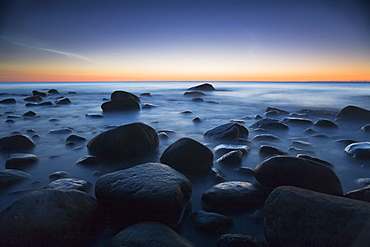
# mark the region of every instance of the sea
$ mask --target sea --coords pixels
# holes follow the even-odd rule
[[[89,154],[85,142],[77,145],[66,145],[66,138],[73,133],[89,140],[98,134],[113,127],[135,122],[143,122],[158,131],[167,131],[169,139],[161,140],[157,155],[149,161],[158,162],[160,155],[170,144],[183,137],[188,137],[200,142],[212,150],[221,142],[208,141],[202,136],[206,130],[225,123],[237,122],[249,129],[250,133],[244,144],[252,149],[243,159],[242,163],[234,166],[227,166],[214,162],[214,167],[225,181],[244,181],[255,183],[254,177],[237,171],[242,167],[252,169],[266,158],[258,153],[261,145],[269,145],[280,149],[294,156],[301,153],[317,157],[333,164],[333,169],[341,181],[344,193],[359,188],[358,178],[370,178],[370,161],[355,159],[344,152],[345,145],[338,140],[370,141],[370,134],[360,131],[361,125],[354,123],[338,122],[339,129],[329,129],[296,125],[290,126],[289,131],[273,131],[261,132],[250,127],[258,118],[266,116],[266,108],[272,107],[287,111],[287,115],[274,115],[269,117],[281,120],[285,117],[298,117],[310,119],[314,122],[323,118],[335,121],[335,116],[342,108],[351,105],[370,110],[370,83],[366,82],[208,82],[217,90],[204,92],[204,96],[196,96],[203,100],[194,100],[194,96],[183,95],[192,87],[206,82],[125,82],[11,83],[0,83],[0,100],[13,98],[18,102],[14,104],[0,104],[0,138],[15,134],[24,134],[30,137],[37,145],[31,152],[39,157],[38,164],[21,169],[32,175],[32,179],[0,191],[0,211],[29,192],[42,189],[50,183],[49,175],[59,171],[64,171],[71,177],[88,181],[91,185],[88,193],[95,198],[94,185],[100,175],[123,168],[119,166],[113,167],[76,165],[77,160]],[[216,246],[217,239],[224,233],[238,233],[250,235],[264,242],[263,227],[263,213],[260,208],[249,212],[231,215],[234,222],[233,226],[223,232],[209,233],[185,225],[176,230],[197,246]],[[104,113],[101,108],[102,103],[110,99],[110,94],[117,90],[127,91],[140,97],[143,108],[135,113],[130,112]],[[191,211],[203,210],[200,199],[203,192],[218,182],[213,180],[194,181],[191,202]],[[42,100],[52,102],[53,106],[26,106],[25,98],[32,95],[32,90],[47,92],[51,89],[56,89],[60,94],[50,94]],[[275,135],[279,139],[268,141],[259,141],[252,139],[262,133]],[[0,153],[0,170],[4,169],[10,153]],[[51,134],[50,131],[69,127],[73,132],[62,134]],[[62,97],[70,99],[71,104],[59,105],[54,103]],[[95,246],[104,246],[108,240],[106,236],[102,236]],[[23,114],[29,111],[37,113],[36,117],[24,117]],[[307,114],[307,110],[321,112],[320,114]],[[103,116],[98,118],[92,117],[97,115]],[[307,131],[309,127],[314,133]]]

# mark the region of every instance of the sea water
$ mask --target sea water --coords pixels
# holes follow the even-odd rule
[[[244,157],[242,164],[232,167],[214,164],[226,181],[240,181],[255,182],[253,177],[237,173],[235,169],[242,167],[253,168],[266,158],[259,155],[260,146],[266,144],[283,150],[294,156],[298,153],[305,153],[326,160],[334,165],[333,169],[341,181],[345,192],[359,188],[355,181],[359,178],[370,178],[370,162],[365,160],[357,160],[344,154],[344,144],[338,143],[338,139],[349,139],[357,141],[370,141],[370,134],[359,131],[361,126],[353,123],[338,123],[339,129],[315,129],[321,137],[305,134],[306,126],[290,126],[289,132],[269,131],[268,133],[276,135],[280,140],[271,142],[261,142],[253,141],[253,137],[261,133],[249,128],[256,120],[256,115],[265,116],[266,107],[275,107],[293,114],[302,109],[317,110],[324,110],[331,114],[323,116],[302,116],[313,121],[324,118],[335,121],[335,114],[341,109],[349,105],[370,109],[370,83],[310,83],[210,82],[217,90],[204,92],[203,102],[192,101],[193,97],[184,95],[188,88],[204,82],[93,82],[89,83],[0,83],[0,99],[13,98],[17,100],[16,104],[0,104],[0,138],[16,133],[31,135],[38,134],[39,138],[33,139],[37,146],[31,151],[41,159],[36,165],[23,169],[32,175],[32,180],[0,191],[0,211],[30,191],[42,189],[50,182],[49,175],[57,171],[64,171],[74,178],[86,180],[92,184],[88,194],[94,197],[94,185],[99,175],[119,169],[121,167],[84,166],[74,165],[78,159],[88,154],[86,143],[70,146],[66,145],[65,139],[71,134],[80,135],[88,140],[100,133],[113,127],[134,122],[142,122],[158,130],[172,130],[168,140],[161,141],[157,156],[150,161],[159,162],[159,157],[168,145],[183,137],[188,137],[198,141],[212,149],[219,143],[203,139],[203,134],[207,129],[235,120],[249,129],[248,145],[252,151]],[[143,109],[135,113],[102,113],[101,104],[110,98],[110,94],[117,90],[123,90],[140,96],[141,105],[150,104],[156,106],[149,109]],[[251,235],[263,241],[262,212],[257,210],[233,216],[234,224],[226,233],[241,233]],[[41,106],[26,107],[24,98],[31,96],[33,90],[46,92],[50,89],[57,89],[61,94],[45,96],[44,101],[54,102],[60,97],[68,97],[72,103],[67,105]],[[190,228],[184,227],[177,231],[199,246],[215,246],[219,234],[206,234]],[[208,180],[193,182],[193,193],[191,201],[191,211],[202,210],[200,198],[203,192],[217,182]],[[302,150],[291,149],[295,139],[312,144]],[[73,133],[65,134],[49,134],[50,129],[71,128]],[[0,161],[1,169],[5,169],[5,164],[9,154],[0,152]],[[38,116],[29,118],[21,117],[26,111],[34,111]],[[85,114],[100,114],[104,118],[88,118]],[[17,115],[21,118],[14,118],[14,122],[6,122],[9,115]],[[203,120],[200,124],[193,121],[197,116]],[[280,120],[285,116],[272,116]],[[149,92],[150,96],[140,95]],[[192,111],[184,115],[183,111]],[[105,244],[103,240],[97,246]]]

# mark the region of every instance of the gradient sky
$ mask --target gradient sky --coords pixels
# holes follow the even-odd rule
[[[106,0],[6,0],[0,2],[0,82],[27,81],[205,81],[370,81],[370,5],[368,0],[199,0]]]

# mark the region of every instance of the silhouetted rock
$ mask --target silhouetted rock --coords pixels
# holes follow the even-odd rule
[[[30,117],[36,116],[37,114],[36,113],[32,111],[29,111],[25,113],[24,112],[23,116]]]
[[[170,166],[182,173],[187,175],[190,174],[201,173],[206,171],[210,171],[213,163],[213,154],[211,150],[202,144],[190,138],[181,138],[167,147],[160,158],[161,162]]]
[[[365,120],[369,120],[370,118],[370,111],[356,106],[347,106],[340,110],[336,116],[336,120],[347,120],[354,121]]]
[[[218,159],[216,161],[217,163],[228,164],[241,164],[242,160],[243,153],[239,150],[233,150],[235,151],[231,151],[223,155]]]
[[[34,155],[35,154],[18,153],[14,153],[10,155],[10,156],[7,160],[5,165],[6,169],[19,169],[35,164],[39,160],[38,156]]]
[[[26,179],[31,178],[31,175],[25,172],[19,170],[13,169],[7,169],[5,170],[0,170],[0,189],[3,189],[18,183]]]
[[[268,247],[265,243],[260,241],[255,238],[248,235],[240,234],[226,234],[222,235],[217,243],[217,247]]]
[[[33,90],[32,93],[35,97],[36,96],[47,97],[47,94],[46,93],[35,90]]]
[[[17,101],[13,98],[6,98],[8,99],[4,99],[0,101],[0,104],[15,104],[16,102]]]
[[[137,102],[140,103],[140,98],[134,94],[124,91],[114,91],[111,95],[111,101],[117,101],[129,99],[133,99]]]
[[[63,105],[72,103],[69,98],[60,98],[62,99],[58,99],[55,103],[58,105]]]
[[[269,246],[367,246],[370,241],[370,207],[368,203],[342,197],[334,196],[289,186],[284,186],[275,189],[269,196],[264,205],[264,222],[265,236]]]
[[[47,91],[49,92],[47,93],[52,94],[59,94],[59,91],[55,89],[51,89]]]
[[[24,98],[24,101],[37,102],[39,102],[43,100],[43,98],[41,96],[37,95],[33,96],[31,96]]]
[[[183,211],[191,196],[192,188],[189,180],[183,175],[172,168],[166,165],[158,163],[146,163],[123,170],[103,175],[97,181],[95,187],[95,193],[99,204],[110,219],[122,226],[126,223],[128,225],[143,221],[156,221],[161,222],[170,226],[176,226],[181,219]]]
[[[0,151],[13,152],[31,149],[32,148],[35,146],[35,143],[28,137],[24,135],[16,134],[18,135],[15,135],[4,137],[0,139]]]
[[[336,195],[343,195],[341,183],[338,177],[331,169],[326,166],[314,161],[306,159],[289,156],[274,156],[265,160],[256,166],[254,170],[254,174],[257,181],[264,186],[273,189],[280,186],[289,185],[329,194]]]
[[[84,180],[72,178],[60,178],[48,184],[45,189],[64,190],[78,190],[82,191],[87,192],[90,187],[91,187],[91,183],[88,182]]]
[[[0,246],[80,246],[85,245],[91,241],[95,237],[98,228],[97,221],[98,216],[97,211],[97,204],[95,200],[84,192],[73,190],[66,191],[50,190],[33,191],[12,204],[0,213]]]
[[[205,96],[206,94],[202,92],[198,91],[193,91],[189,92],[185,92],[184,95],[185,96],[189,96],[196,97]]]
[[[317,120],[314,124],[316,124],[314,125],[318,127],[329,128],[338,128],[338,125],[331,121],[332,120],[324,119],[319,119],[321,120]]]
[[[356,142],[358,143],[353,143],[347,146],[344,150],[346,153],[354,157],[364,159],[369,159],[370,157],[370,142]]]
[[[205,83],[195,86],[189,88],[188,90],[194,90],[207,91],[211,91],[215,90],[215,89],[212,84],[208,83]]]
[[[89,113],[85,115],[86,117],[91,118],[96,118],[97,119],[105,117],[100,114],[90,113]]]
[[[124,159],[148,154],[155,151],[158,147],[159,143],[159,139],[157,134],[155,130],[151,127],[143,123],[136,123],[126,124],[104,132],[96,136],[88,142],[87,147],[91,155],[95,155],[112,159]]]
[[[210,129],[204,132],[204,136],[215,140],[236,140],[240,138],[247,138],[249,133],[248,129],[245,127],[237,123],[225,123],[227,124],[220,125]]]
[[[127,228],[118,233],[112,240],[108,247],[120,247],[124,246],[137,247],[142,246],[163,247],[193,247],[193,245],[187,240],[173,230],[167,226],[158,222],[141,222],[143,223],[138,223]]]
[[[189,215],[188,220],[189,223],[199,229],[207,231],[221,232],[228,228],[233,224],[233,220],[229,217],[218,213],[201,211],[196,211]]]

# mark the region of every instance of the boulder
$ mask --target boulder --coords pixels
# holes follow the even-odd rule
[[[189,88],[188,90],[194,90],[207,91],[211,91],[215,90],[215,89],[212,84],[208,83],[202,83],[204,84],[197,85]]]
[[[305,154],[298,154],[297,156],[298,158],[302,158],[314,161],[315,162],[316,162],[328,167],[334,167],[334,165],[327,161],[321,159],[317,157],[312,156]]]
[[[101,105],[101,109],[106,112],[125,111],[136,111],[141,109],[140,105],[136,100],[132,98],[127,98],[129,99],[118,100],[105,102]]]
[[[138,223],[127,228],[118,233],[112,240],[108,246],[109,247],[121,247],[125,246],[134,247],[142,247],[146,246],[157,247],[192,247],[193,245],[187,240],[173,230],[167,226],[158,222],[141,222],[143,223]]]
[[[327,166],[312,160],[289,156],[274,156],[265,160],[256,166],[254,170],[254,174],[257,181],[264,186],[268,188],[273,189],[279,186],[287,185],[294,186],[328,194],[337,195],[343,195],[343,192],[340,180],[334,172],[329,168]]]
[[[118,101],[127,99],[131,98],[135,100],[135,101],[139,103],[141,101],[139,97],[134,94],[124,91],[117,90],[119,91],[114,91],[111,95],[111,101]]]
[[[206,171],[210,171],[213,164],[213,154],[211,150],[202,144],[190,138],[181,138],[167,147],[160,158],[161,162],[170,166],[182,173],[187,175],[190,174],[201,173]]]
[[[86,138],[76,135],[73,134],[71,135],[66,138],[66,142],[82,142],[86,141]]]
[[[123,170],[103,175],[97,181],[95,187],[95,192],[97,200],[99,204],[109,219],[120,226],[129,225],[144,221],[156,221],[161,222],[170,226],[175,226],[180,222],[183,212],[191,197],[192,189],[190,181],[183,175],[172,168],[166,165],[158,163],[146,163]]]
[[[37,102],[43,101],[43,98],[41,96],[37,95],[33,96],[31,96],[24,98],[24,101]]]
[[[25,113],[22,115],[25,117],[32,117],[38,115],[36,113],[32,111],[29,111]]]
[[[234,151],[241,151],[243,155],[246,154],[248,154],[250,150],[251,150],[249,146],[245,145],[241,145],[225,144],[218,144],[213,150],[214,154],[218,156],[221,156],[229,152]]]
[[[155,130],[151,127],[143,123],[138,122],[120,126],[101,133],[96,136],[87,143],[87,147],[91,155],[95,155],[112,159],[125,159],[148,154],[154,151],[158,148],[159,144],[159,139],[157,134]]]
[[[291,124],[303,126],[311,125],[313,124],[312,120],[306,118],[290,117],[286,117],[281,121],[288,124]]]
[[[87,192],[90,187],[91,187],[91,183],[87,182],[88,181],[72,178],[60,178],[48,184],[45,189],[64,190],[78,190],[82,191]]]
[[[201,211],[196,211],[189,215],[188,220],[189,223],[193,226],[197,228],[202,230],[209,231],[220,232],[228,228],[233,225],[233,220],[229,217],[218,213]]]
[[[35,144],[30,138],[24,135],[18,134],[17,135],[13,135],[1,138],[0,141],[0,151],[11,152],[26,150],[33,148]]]
[[[4,99],[0,101],[0,104],[15,104],[16,102],[17,101],[13,98],[6,98],[8,99]]]
[[[59,91],[55,89],[51,89],[47,91],[49,92],[47,93],[52,94],[59,94]]]
[[[336,120],[358,121],[369,120],[370,118],[370,111],[356,106],[347,106],[340,110],[336,116]]]
[[[265,243],[260,241],[255,238],[248,235],[240,234],[225,234],[220,237],[220,238],[217,243],[217,247],[268,247]]]
[[[247,138],[249,133],[248,129],[245,127],[237,123],[225,123],[227,124],[220,125],[205,131],[204,136],[211,139],[216,140],[237,140],[240,138]]]
[[[95,237],[98,227],[97,222],[98,216],[96,200],[85,193],[74,190],[67,191],[49,190],[33,191],[12,204],[0,213],[0,246],[68,246],[84,246]]]
[[[275,189],[268,197],[264,205],[264,226],[265,236],[269,246],[368,246],[370,239],[370,207],[368,203],[337,196],[329,195],[299,188],[288,186],[283,186]]]
[[[277,136],[270,134],[259,134],[255,136],[254,136],[252,140],[255,141],[260,142],[264,141],[268,142],[275,141],[280,141],[280,140]]]
[[[198,91],[191,91],[189,92],[185,92],[184,95],[185,96],[199,97],[207,95],[205,93]]]
[[[259,154],[265,156],[282,155],[288,155],[288,153],[281,150],[277,148],[271,146],[265,145],[263,145],[260,147]]]
[[[284,130],[288,130],[289,128],[286,124],[279,120],[270,118],[266,117],[268,118],[264,118],[260,119],[249,127],[257,129],[259,128],[264,129],[269,129]]]
[[[225,212],[240,212],[250,210],[255,208],[263,203],[266,198],[268,194],[266,190],[260,187],[247,182],[237,181],[229,181],[227,182],[219,183],[204,192],[201,197],[201,201],[204,208],[208,211],[224,213]]]
[[[19,170],[11,169],[6,169],[4,170],[0,170],[0,189],[3,189],[18,183],[24,180],[31,178],[31,175],[25,172]]]
[[[20,169],[34,164],[38,162],[39,158],[39,157],[33,154],[19,153],[14,153],[10,155],[10,156],[7,160],[5,165],[6,169]]]
[[[356,157],[354,158],[369,159],[370,157],[370,142],[356,142],[358,143],[353,143],[345,147],[344,151],[351,156]]]
[[[72,103],[69,98],[63,98],[56,100],[55,104],[56,103],[58,105],[63,105]]]
[[[317,120],[314,124],[315,126],[325,128],[338,128],[338,125],[330,120],[326,119],[319,119],[321,120]]]
[[[33,90],[32,93],[35,97],[36,96],[47,97],[47,94],[46,93],[35,90]]]

